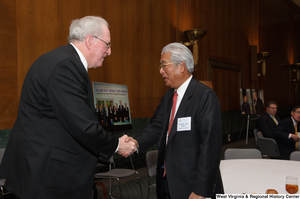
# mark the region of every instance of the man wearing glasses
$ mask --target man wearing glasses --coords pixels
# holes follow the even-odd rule
[[[296,106],[295,106],[291,112],[291,117],[286,118],[280,121],[274,134],[275,139],[278,145],[279,150],[281,158],[281,159],[285,159],[289,161],[290,155],[293,151],[298,150],[299,141],[299,137],[298,133],[300,129],[298,124],[300,120],[300,106],[298,105]]]
[[[136,150],[135,144],[131,142],[125,143],[126,135],[118,139],[112,136],[102,128],[96,114],[91,83],[87,72],[88,68],[94,68],[102,66],[105,57],[111,55],[110,33],[107,22],[101,17],[88,16],[74,21],[70,25],[69,45],[59,47],[39,57],[29,69],[23,84],[18,116],[12,131],[0,169],[0,176],[6,179],[5,189],[22,199],[78,199],[91,198],[92,188],[96,164],[99,157],[108,159],[116,152],[126,157]]]
[[[171,88],[165,95],[157,116],[154,120],[136,139],[140,151],[144,151],[151,146],[158,142],[158,152],[157,175],[156,185],[157,189],[157,196],[159,199],[168,198],[177,199],[186,198],[193,199],[207,197],[215,198],[216,193],[223,193],[223,188],[219,168],[222,149],[222,124],[220,104],[217,96],[213,90],[199,82],[197,79],[193,78],[194,64],[193,56],[190,50],[180,43],[171,43],[163,48],[160,61],[159,69],[166,86]]]

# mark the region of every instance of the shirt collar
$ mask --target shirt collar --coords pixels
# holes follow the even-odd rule
[[[273,116],[271,115],[266,111],[267,112],[269,116],[273,118]],[[275,115],[274,116],[275,118]]]
[[[183,96],[191,80],[193,76],[192,74],[177,90],[176,89],[178,96]]]
[[[296,127],[297,123],[292,116],[291,116],[293,123],[294,127],[295,125]]]
[[[79,49],[72,43],[70,43],[75,49],[79,56],[81,61],[84,66],[86,70],[87,72],[88,70],[88,66],[87,62],[85,58]]]

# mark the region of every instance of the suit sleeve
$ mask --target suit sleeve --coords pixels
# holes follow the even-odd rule
[[[282,139],[289,139],[289,134],[292,133],[294,133],[289,129],[291,129],[290,125],[292,126],[292,123],[289,125],[289,121],[288,123],[287,120],[284,120],[280,122],[277,127],[276,131],[274,133],[274,137],[276,137]]]
[[[257,109],[259,110],[257,110],[259,114],[263,114],[264,112],[264,106],[262,101],[259,97],[258,100],[258,102],[257,107],[258,105]]]
[[[166,120],[167,116],[165,116],[166,106],[167,103],[170,103],[170,98],[169,96],[174,92],[169,90],[166,94],[161,100],[160,103],[156,109],[155,113],[156,112],[151,120],[151,124],[144,129],[136,138],[139,144],[139,151],[142,152],[146,150],[154,144],[158,142],[161,137],[161,135],[163,132],[163,126],[164,122],[162,121]]]
[[[66,59],[61,63],[51,75],[47,90],[48,97],[56,117],[62,127],[81,145],[95,155],[108,159],[112,156],[116,149],[118,144],[118,139],[112,136],[104,130],[95,116],[94,110],[91,104],[93,100],[91,92],[92,91],[88,75],[87,73],[77,60],[73,59]]]
[[[196,181],[194,185],[194,192],[195,194],[207,197],[212,197],[213,190],[219,173],[219,166],[221,157],[222,149],[222,124],[220,104],[217,96],[212,90],[208,89],[204,93],[200,100],[200,103],[197,110],[197,114],[198,132],[200,140],[200,152],[197,164],[197,177]]]
[[[264,117],[266,116],[262,116],[258,118],[258,129],[263,133],[264,137],[271,138],[273,138],[273,133],[269,125],[269,121]]]

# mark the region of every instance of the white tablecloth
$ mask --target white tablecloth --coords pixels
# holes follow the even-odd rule
[[[285,187],[285,182],[286,176],[294,176],[298,177],[298,186],[300,179],[300,161],[281,160],[267,159],[234,159],[232,160],[222,160],[220,166],[224,188],[225,194],[236,194],[247,193],[245,194],[257,193],[264,194],[267,189],[273,189],[277,190],[279,194],[287,194]]]

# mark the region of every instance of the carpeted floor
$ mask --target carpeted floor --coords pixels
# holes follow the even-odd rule
[[[132,178],[128,178],[123,181],[121,179],[122,185],[122,191],[123,199],[139,199],[143,198],[141,196],[140,187],[137,181]],[[223,144],[222,153],[222,160],[224,157],[224,151],[229,148],[256,148],[256,145],[254,137],[252,137],[248,139],[248,141],[247,146],[244,138],[238,141],[224,145]],[[148,185],[147,168],[136,169],[139,173],[140,178],[142,186],[143,196],[144,199],[147,199],[148,189]],[[113,180],[112,184],[113,184],[112,194],[113,198],[121,199],[120,198],[120,191],[116,180]],[[150,192],[150,199],[156,199],[156,193],[155,189],[151,189]],[[108,192],[109,190],[109,181],[106,179],[101,179],[101,182],[106,186],[107,190]],[[102,199],[103,197],[103,193],[101,188],[97,186],[98,192],[98,199]],[[155,183],[155,179],[151,179],[153,180],[151,182]],[[127,183],[122,183],[125,181]]]
[[[146,199],[148,194],[148,178],[145,174],[144,176],[140,177],[140,179],[142,187],[142,193],[141,195],[140,186],[137,180],[133,179],[133,178],[121,180],[121,186],[123,199],[139,199],[143,198]],[[112,194],[113,198],[117,198],[117,199],[121,198],[120,190],[118,184],[116,184],[116,180],[114,180],[113,184]],[[156,199],[156,193],[155,189],[150,189],[149,199]],[[98,192],[98,199],[102,199],[103,197],[103,192],[101,188],[97,186]],[[104,179],[104,184],[106,184],[107,192],[109,192],[109,190],[108,179],[106,183]],[[155,183],[155,179],[152,179],[151,182]],[[145,170],[145,168],[142,169]],[[122,182],[126,181],[125,182],[125,183]]]

